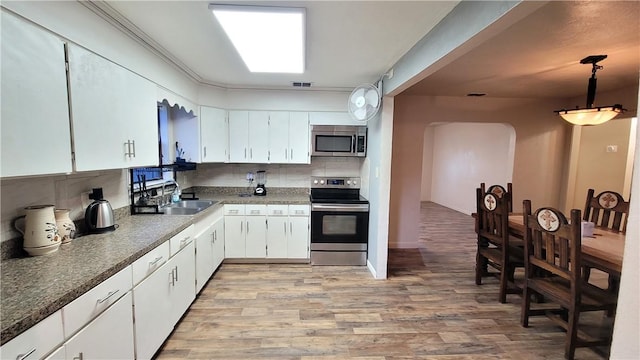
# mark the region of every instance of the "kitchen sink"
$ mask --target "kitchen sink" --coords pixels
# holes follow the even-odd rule
[[[218,201],[206,200],[182,200],[182,201],[175,203],[170,204],[160,209],[163,214],[172,215],[191,215],[196,214],[214,204],[218,203]]]

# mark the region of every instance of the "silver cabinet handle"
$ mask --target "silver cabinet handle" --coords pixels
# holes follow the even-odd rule
[[[180,249],[182,249],[187,243],[190,238],[190,236],[188,236],[180,240]]]
[[[247,235],[249,232],[249,223],[247,220]]]
[[[205,145],[203,149],[204,153],[204,156],[206,159],[207,155],[207,149]]]
[[[241,234],[243,231],[243,226],[244,222],[241,222]]]
[[[133,154],[134,159],[136,156],[135,140],[132,140]]]
[[[178,269],[177,265],[174,269],[175,273],[175,280],[176,282],[180,281],[178,279]]]
[[[72,359],[74,360],[78,359],[76,360],[83,360],[83,352],[80,352],[77,357],[73,357]]]
[[[24,354],[18,354],[18,357],[17,355],[16,360],[23,360],[25,359],[36,351],[36,348],[34,347],[26,353]]]
[[[290,222],[290,232],[292,235],[292,222]]]
[[[247,149],[245,146],[244,153],[244,157],[246,160],[247,156]]]
[[[150,266],[154,266],[160,261],[163,259],[163,256],[158,256],[158,257],[154,259],[154,260],[149,263]]]
[[[169,274],[169,284],[172,284],[170,285],[175,286],[175,278],[174,271],[173,268]]]
[[[250,148],[250,159],[253,159],[252,152],[252,148]]]
[[[126,149],[124,155],[129,157],[130,159],[131,157],[131,144],[129,140],[126,140],[128,141],[123,144],[126,145]]]
[[[111,297],[120,291],[118,290],[120,289],[115,289],[117,290],[111,291],[103,298],[97,300],[97,303],[100,304],[106,301]]]
[[[288,155],[287,153],[287,149],[284,149],[285,157],[286,160]]]
[[[283,223],[284,228],[284,232],[286,235],[286,223]]]
[[[290,160],[293,160],[293,147],[290,151],[291,155],[290,156]]]

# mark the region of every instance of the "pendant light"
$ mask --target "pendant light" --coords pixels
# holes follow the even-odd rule
[[[618,104],[607,106],[593,107],[595,96],[597,79],[596,78],[596,71],[602,69],[597,63],[607,58],[607,55],[591,55],[581,60],[580,64],[592,64],[592,75],[589,79],[586,108],[578,108],[569,110],[565,109],[555,111],[565,120],[574,125],[598,125],[607,122],[626,110],[622,108],[622,105]]]

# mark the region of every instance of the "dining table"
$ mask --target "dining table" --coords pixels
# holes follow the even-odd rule
[[[582,263],[610,274],[619,277],[621,273],[624,249],[625,237],[625,233],[615,232],[602,228],[596,227],[593,232],[593,236],[582,236],[581,243],[581,255]],[[509,217],[509,231],[511,236],[521,239],[524,239],[524,220],[522,214],[511,214]]]

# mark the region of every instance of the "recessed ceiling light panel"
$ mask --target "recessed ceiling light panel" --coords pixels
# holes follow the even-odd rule
[[[210,4],[209,8],[224,30],[246,65],[251,72],[285,73],[303,73],[305,65],[305,8],[297,8],[224,5]]]

